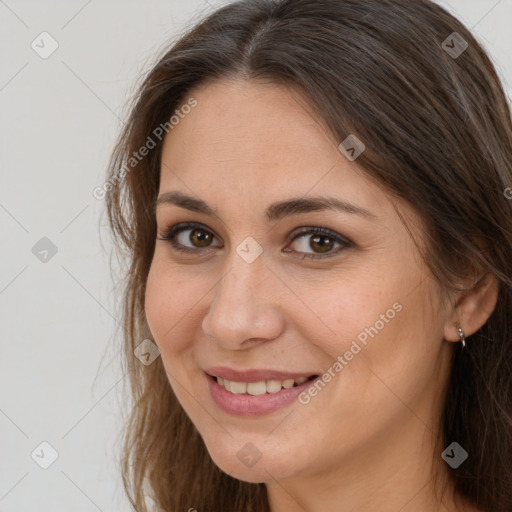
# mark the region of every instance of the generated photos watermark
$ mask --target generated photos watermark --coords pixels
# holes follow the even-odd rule
[[[149,154],[150,150],[154,149],[164,136],[170,132],[198,103],[196,99],[192,97],[184,104],[164,123],[162,123],[153,130],[151,135],[147,137],[146,141],[138,150],[133,152],[131,156],[126,158],[118,172],[100,186],[95,187],[92,192],[94,197],[99,200],[103,200],[107,192],[112,190],[115,184],[121,180],[132,170]],[[154,138],[158,139],[157,143]]]
[[[343,355],[339,355],[334,363],[322,374],[320,378],[316,379],[312,385],[298,396],[298,401],[303,405],[309,404],[312,398],[318,395],[326,386],[330,382],[342,371],[357,354],[361,352],[362,348],[355,339],[351,345]],[[373,339],[391,320],[395,318],[396,314],[402,311],[403,307],[399,302],[395,302],[386,312],[380,315],[380,319],[376,321],[373,325],[364,329],[357,335],[357,339],[362,345],[367,346],[368,337]]]

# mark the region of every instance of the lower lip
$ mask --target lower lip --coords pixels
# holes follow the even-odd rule
[[[212,398],[218,407],[227,413],[242,416],[257,416],[271,413],[288,405],[297,399],[298,395],[312,385],[316,379],[312,379],[294,387],[287,389],[283,389],[276,393],[266,393],[262,395],[253,396],[248,394],[235,394],[228,391],[223,387],[217,383],[216,378],[210,376],[205,374]]]

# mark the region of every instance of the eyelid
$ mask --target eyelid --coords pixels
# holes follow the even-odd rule
[[[336,232],[330,229],[319,226],[303,226],[295,229],[287,236],[287,241],[294,241],[302,235],[311,234],[322,234],[326,236],[329,236],[339,243],[347,245],[356,245],[347,238]]]

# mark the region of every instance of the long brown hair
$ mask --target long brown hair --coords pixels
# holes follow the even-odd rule
[[[511,512],[512,506],[512,200],[507,199],[512,186],[512,130],[510,110],[496,71],[486,53],[464,25],[438,5],[428,0],[247,0],[229,4],[207,16],[167,50],[141,82],[128,119],[112,155],[104,189],[111,231],[122,255],[127,258],[123,307],[124,362],[129,373],[133,409],[125,430],[122,469],[124,485],[135,511],[146,512],[145,495],[151,495],[161,511],[269,512],[265,485],[242,482],[223,473],[212,461],[199,434],[175,398],[160,358],[146,367],[134,355],[134,348],[151,335],[144,314],[145,286],[157,236],[153,205],[159,190],[161,139],[154,132],[161,125],[170,129],[169,118],[184,104],[195,86],[219,78],[261,79],[299,89],[339,142],[354,133],[367,145],[357,162],[391,193],[411,204],[426,223],[428,246],[423,256],[443,290],[455,289],[461,278],[490,273],[499,281],[498,303],[487,323],[467,340],[467,349],[456,351],[440,429],[443,447],[456,440],[471,455],[460,467],[449,472],[457,493],[487,512]],[[132,157],[151,137],[155,145],[141,160]]]

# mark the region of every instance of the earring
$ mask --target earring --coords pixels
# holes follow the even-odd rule
[[[465,336],[463,331],[459,324],[457,325],[459,336],[460,342],[462,343],[462,347],[465,348],[466,346],[465,340]]]

